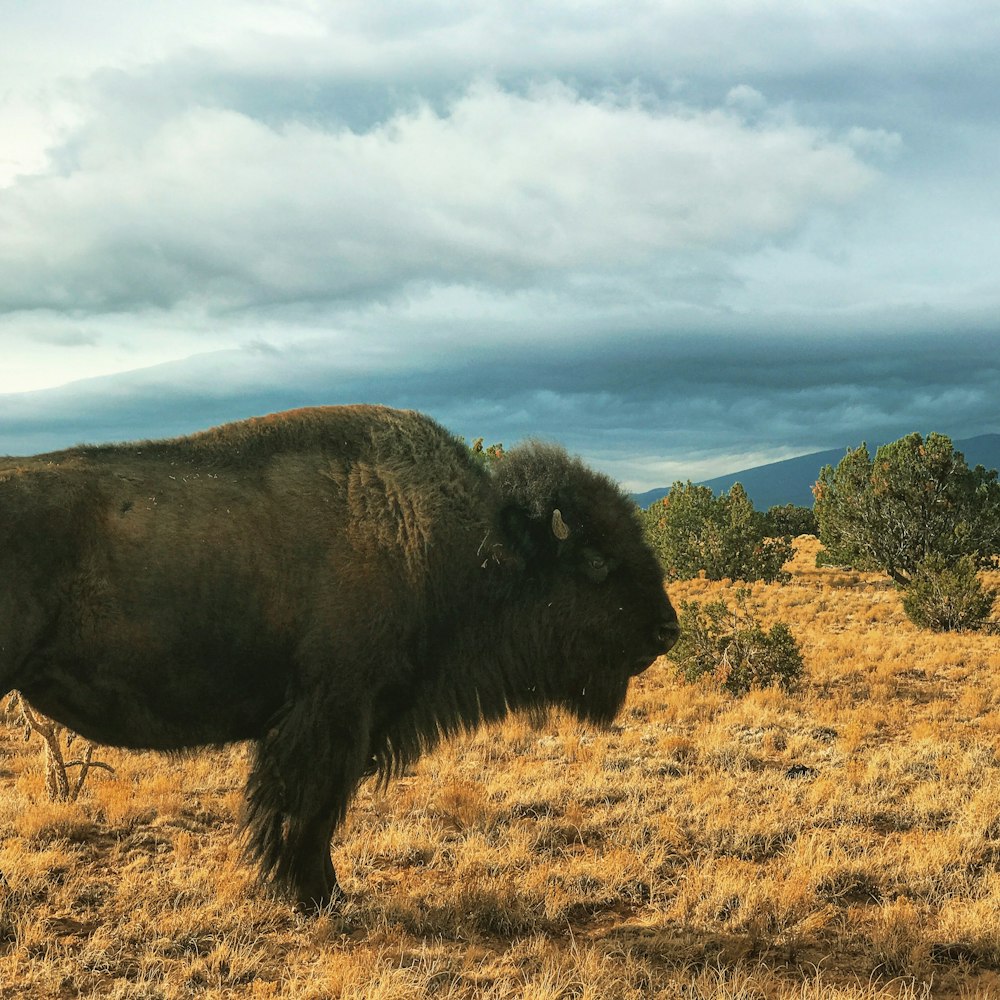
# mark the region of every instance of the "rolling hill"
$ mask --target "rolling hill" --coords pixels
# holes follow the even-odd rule
[[[811,507],[813,502],[811,488],[823,466],[837,464],[846,452],[847,447],[820,451],[774,463],[743,470],[702,482],[718,493],[728,491],[736,481],[742,484],[758,510],[766,510],[771,506],[789,504]],[[989,469],[1000,469],[1000,434],[992,433],[954,441],[954,447],[964,455],[970,467],[981,465]],[[637,503],[644,508],[664,496],[669,490],[667,486],[633,495]],[[872,454],[878,445],[869,445]]]

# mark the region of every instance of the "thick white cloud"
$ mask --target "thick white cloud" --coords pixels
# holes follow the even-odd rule
[[[193,302],[230,308],[303,299],[385,298],[413,283],[480,284],[506,289],[582,276],[667,271],[681,254],[689,266],[706,252],[743,250],[795,229],[817,207],[856,198],[874,176],[849,142],[782,118],[749,122],[732,110],[656,106],[633,99],[586,100],[564,85],[549,84],[518,94],[477,82],[439,114],[425,103],[363,133],[291,122],[276,128],[225,108],[186,107],[136,136],[125,119],[105,118],[92,132],[84,128],[69,166],[0,189],[0,303],[7,309],[57,308],[100,312]]]

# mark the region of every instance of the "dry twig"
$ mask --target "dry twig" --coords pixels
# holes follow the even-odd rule
[[[12,695],[12,705],[19,709],[24,726],[24,739],[29,740],[33,731],[44,740],[46,760],[46,782],[49,798],[54,801],[75,801],[79,795],[90,769],[96,767],[114,773],[114,769],[109,764],[91,759],[97,745],[90,741],[85,741],[84,751],[81,758],[68,761],[64,759],[59,740],[60,734],[65,732],[65,743],[68,750],[78,736],[58,723],[34,711],[21,693],[16,691]],[[80,771],[75,780],[71,782],[67,770],[79,766]]]

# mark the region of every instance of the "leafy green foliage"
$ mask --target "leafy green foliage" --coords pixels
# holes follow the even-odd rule
[[[668,656],[675,662],[679,674],[691,682],[707,676],[716,678],[723,687],[737,696],[756,688],[778,686],[787,691],[793,689],[801,677],[804,666],[799,647],[787,624],[779,621],[766,631],[748,606],[750,591],[746,587],[735,590],[736,607],[731,610],[723,599],[703,604],[696,601],[682,601],[680,611],[681,639]]]
[[[765,515],[756,511],[742,486],[737,482],[729,492],[716,497],[711,488],[687,482],[675,482],[666,496],[641,514],[647,539],[659,557],[669,579],[693,578],[702,570],[709,580],[733,579],[786,582],[789,577],[781,568],[793,553],[790,537],[769,538]]]
[[[474,459],[486,466],[502,459],[504,455],[504,447],[502,442],[484,446],[484,439],[481,437],[474,440],[470,448],[472,454]]]
[[[950,563],[939,554],[930,554],[917,569],[903,595],[902,602],[906,614],[915,625],[937,631],[971,630],[982,629],[987,623],[999,591],[992,588],[984,588],[978,577],[975,560],[970,556],[963,556]]]
[[[794,537],[806,534],[815,536],[818,532],[818,527],[815,515],[811,508],[791,504],[777,506],[771,506],[764,516],[765,520],[765,531],[769,537],[781,537],[785,536]]]
[[[947,436],[931,433],[925,440],[916,432],[879,448],[873,461],[865,445],[849,451],[836,467],[824,466],[813,489],[820,539],[825,549],[821,564],[849,565],[862,570],[884,571],[900,586],[908,586],[921,566],[930,555],[940,556],[950,565],[967,555],[977,567],[986,565],[1000,549],[1000,488],[995,470],[987,471],[981,465],[971,470]]]

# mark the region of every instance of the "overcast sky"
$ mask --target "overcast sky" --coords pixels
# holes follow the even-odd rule
[[[76,443],[178,434],[237,418],[303,404],[369,401],[425,409],[460,435],[510,443],[532,434],[559,440],[635,490],[708,477],[805,452],[937,430],[957,438],[1000,430],[1000,113],[1000,7],[989,1],[716,0],[517,3],[180,0],[38,0],[4,5],[0,59],[0,453],[24,454]]]

